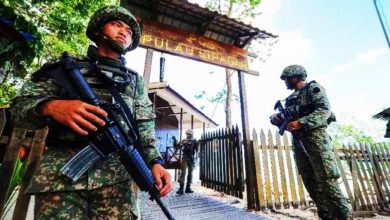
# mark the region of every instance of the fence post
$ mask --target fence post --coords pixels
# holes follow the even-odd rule
[[[245,167],[247,188],[246,186],[247,196],[247,209],[255,209],[255,199],[254,188],[256,184],[256,181],[253,176],[254,172],[254,159],[253,150],[250,146],[250,137],[249,122],[247,108],[247,102],[244,73],[238,70],[238,75],[239,89],[240,99],[241,115],[243,140],[245,160],[246,165]]]
[[[384,187],[386,191],[385,197],[387,194],[387,192],[390,192],[388,184],[388,179],[386,175],[386,171],[383,163],[382,162],[383,160],[381,156],[379,151],[380,145],[378,144],[376,144],[375,147],[371,148],[373,153],[374,158],[378,169],[379,174],[381,178],[381,182],[382,182]],[[376,158],[374,154],[374,152],[376,154]],[[386,198],[386,201],[388,201],[388,198]]]
[[[361,152],[362,152],[363,158],[365,163],[368,168],[367,170],[370,177],[370,179],[374,190],[373,194],[375,192],[376,201],[379,206],[379,207],[376,208],[382,209],[383,205],[381,202],[380,196],[380,192],[378,186],[375,181],[375,178],[372,165],[369,156],[368,158],[368,153],[365,149],[364,145],[360,143],[359,147]]]
[[[275,149],[274,139],[271,131],[269,128],[268,133],[268,141],[270,158],[271,162],[271,166],[273,186],[273,193],[274,201],[273,203],[275,208],[278,209],[280,208],[280,203],[279,184],[278,177],[276,169],[276,163],[275,152],[274,147]]]
[[[358,185],[357,183],[356,188],[358,188],[358,195],[360,200],[361,206],[361,208],[366,208],[366,201],[368,196],[365,188],[363,179],[361,174],[361,170],[358,162],[357,155],[355,157],[354,147],[351,145],[349,145],[349,149],[351,157],[352,164],[353,164],[355,168],[354,172],[354,177],[357,177]],[[359,187],[360,184],[361,190]]]
[[[268,146],[266,142],[266,139],[265,134],[263,130],[261,130],[260,136],[261,140],[261,144],[263,161],[264,172],[265,180],[265,199],[267,208],[271,208],[272,206],[272,196],[271,191],[270,174],[269,169],[268,150]]]
[[[375,161],[371,152],[368,146],[369,145],[365,145],[365,148],[371,163],[371,166],[373,170],[374,176],[376,183],[374,181],[373,183],[377,185],[378,190],[379,194],[378,193],[378,198],[380,198],[379,206],[384,210],[389,208],[389,205],[386,199],[386,196],[382,189],[381,182],[377,167]]]
[[[226,132],[227,138],[226,137],[227,142],[226,147],[226,158],[227,176],[227,191],[229,195],[236,196],[236,195],[232,187],[233,183],[233,178],[232,159],[232,139],[231,128],[227,128]]]
[[[236,162],[234,163],[238,164],[237,171],[237,175],[238,175],[237,179],[237,183],[239,191],[240,198],[243,198],[244,182],[244,176],[243,172],[244,168],[243,167],[243,163],[242,148],[244,148],[246,147],[241,144],[242,141],[238,127],[237,125],[235,131],[236,129],[235,140],[236,138],[235,144]]]
[[[285,151],[284,147],[281,143],[281,136],[278,134],[276,134],[276,142],[278,154],[279,166],[280,172],[281,182],[283,197],[283,207],[288,207],[288,192],[286,178],[286,174],[285,167],[286,161],[283,157],[283,155]]]
[[[373,192],[371,185],[370,183],[369,185],[369,176],[364,165],[366,165],[365,163],[362,154],[365,152],[362,152],[355,144],[354,149],[355,147],[356,159],[357,163],[361,169],[359,170],[361,170],[362,182],[365,184],[363,185],[362,183],[362,189],[363,187],[364,194],[366,197],[366,206],[371,210],[375,209],[374,205],[374,201],[371,196],[370,198],[369,191]]]
[[[253,129],[252,136],[253,136],[253,140],[252,142],[254,154],[255,166],[255,175],[257,184],[256,191],[256,210],[260,210],[264,208],[264,196],[262,178],[262,172],[259,155],[260,151],[258,142],[257,133],[255,129]]]
[[[293,164],[291,157],[292,159],[292,150],[290,146],[289,146],[287,134],[285,132],[283,137],[284,143],[284,145],[286,150],[286,154],[288,170],[289,176],[290,188],[292,200],[292,204],[294,208],[296,208],[298,207],[297,196],[297,192],[295,183],[295,179],[293,171],[293,169],[295,162]]]
[[[337,163],[340,170],[341,176],[343,180],[347,193],[352,205],[354,210],[356,210],[354,199],[353,195],[352,194],[351,189],[349,185],[348,181],[346,177],[346,173],[340,159],[339,150],[335,149],[334,152],[336,160]],[[344,156],[346,159],[345,153]]]
[[[48,127],[40,130],[35,131],[35,134],[31,145],[31,149],[28,158],[26,162],[26,168],[21,184],[17,201],[15,206],[15,210],[20,210],[13,213],[13,220],[26,219],[27,212],[29,204],[30,199],[30,195],[25,194],[26,187],[27,187],[30,181],[33,177],[34,172],[38,168],[45,145],[46,137],[48,133]]]
[[[7,148],[6,153],[3,160],[2,167],[3,176],[2,177],[2,181],[4,185],[0,192],[0,216],[3,214],[2,211],[6,202],[6,197],[10,190],[9,188],[9,184],[11,180],[15,166],[18,154],[20,147],[25,135],[26,131],[25,129],[19,128],[14,128],[11,135],[9,145],[5,148]]]
[[[201,182],[201,186],[204,186],[204,166],[205,168],[204,163],[203,165],[205,155],[204,154],[204,145],[203,147],[204,141],[204,137],[205,133],[202,133],[200,142],[199,143],[199,158],[200,170],[200,174],[199,174]]]

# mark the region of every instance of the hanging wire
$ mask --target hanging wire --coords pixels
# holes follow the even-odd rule
[[[390,31],[389,26],[386,20],[385,14],[381,4],[379,2],[379,7],[378,6],[378,2],[377,0],[373,0],[374,5],[377,13],[383,30],[388,44],[389,49],[390,47],[390,40],[387,32]],[[382,11],[380,13],[379,9],[380,10]],[[380,9],[378,8],[380,7]],[[383,16],[383,20],[382,18]],[[384,20],[386,21],[383,21]]]
[[[385,29],[387,30],[386,32],[387,34],[390,30],[387,17],[386,16],[385,12],[383,8],[383,5],[381,1],[379,1],[379,5],[381,13],[381,15],[383,18]]]

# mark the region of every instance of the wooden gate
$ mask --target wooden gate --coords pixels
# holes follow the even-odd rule
[[[237,126],[230,129],[223,129],[202,135],[200,149],[200,177],[202,185],[203,186],[234,196],[241,198],[243,198],[244,183],[243,170],[243,162],[241,138]]]

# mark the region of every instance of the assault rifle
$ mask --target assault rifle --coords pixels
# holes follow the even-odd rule
[[[274,108],[274,110],[278,110],[279,112],[280,117],[282,118],[282,122],[278,125],[279,129],[279,132],[277,132],[281,135],[283,135],[289,122],[291,122],[293,119],[292,113],[290,112],[288,108],[284,108],[280,100],[278,100],[275,105]],[[308,153],[305,147],[300,139],[296,137],[296,136],[293,131],[292,134],[295,137],[298,144],[306,155],[310,158]]]
[[[109,155],[113,153],[117,153],[122,164],[141,190],[149,192],[150,199],[156,201],[169,220],[174,219],[168,210],[161,201],[159,191],[155,183],[153,175],[134,145],[140,143],[137,134],[134,129],[136,125],[128,121],[129,129],[128,134],[122,127],[116,117],[112,109],[96,97],[92,90],[80,71],[80,70],[73,58],[64,54],[62,62],[62,67],[65,76],[78,94],[81,96],[81,100],[99,107],[103,109],[107,112],[108,116],[103,119],[106,125],[100,128],[95,132],[88,136],[88,145],[67,162],[61,170],[62,174],[68,177],[74,181],[78,180],[81,175],[93,165],[99,161],[103,160]],[[121,105],[116,105],[115,108],[121,108]]]
[[[282,121],[279,126],[278,124],[279,132],[277,132],[281,135],[283,135],[289,122],[292,120],[292,116],[290,112],[287,108],[284,108],[280,100],[278,100],[275,105],[274,108],[274,110],[278,110],[279,112],[280,117],[282,118]]]

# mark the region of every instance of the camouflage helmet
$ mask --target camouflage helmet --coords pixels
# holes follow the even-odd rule
[[[140,38],[141,32],[140,26],[133,15],[126,9],[122,7],[113,5],[109,5],[102,8],[98,10],[92,15],[87,27],[86,34],[88,38],[97,43],[98,39],[98,35],[95,33],[98,33],[108,21],[116,20],[120,20],[122,21],[131,27],[133,33],[132,38],[132,43],[129,47],[125,49],[125,52],[130,51],[134,49],[138,46]]]
[[[189,134],[193,136],[193,131],[191,129],[187,129],[185,132],[185,134]]]
[[[298,77],[304,80],[306,79],[307,75],[306,71],[304,67],[300,65],[288,65],[283,71],[280,77],[283,81],[284,80],[287,78],[294,77]]]

